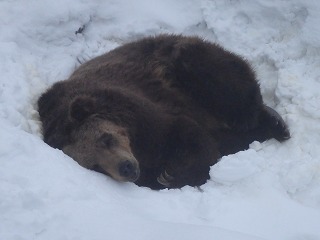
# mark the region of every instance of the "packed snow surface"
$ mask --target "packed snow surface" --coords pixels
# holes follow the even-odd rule
[[[267,240],[320,240],[320,0],[258,0],[254,1],[236,0],[90,0],[40,0],[1,0],[0,5],[0,222],[0,240],[74,240],[132,239],[143,240],[172,239]],[[263,143],[254,142],[249,150],[225,157],[211,169],[211,180],[200,188],[185,187],[181,189],[156,191],[138,187],[131,183],[118,183],[105,176],[83,168],[59,150],[51,148],[42,141],[41,130],[36,103],[39,96],[56,81],[66,79],[81,63],[132,40],[161,33],[172,33],[198,36],[220,44],[246,58],[254,66],[265,102],[281,114],[290,127],[292,138],[281,144],[273,139]]]

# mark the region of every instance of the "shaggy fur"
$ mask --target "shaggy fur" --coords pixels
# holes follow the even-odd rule
[[[240,57],[223,49],[219,46],[194,37],[160,35],[156,37],[151,37],[123,45],[108,53],[93,59],[84,64],[72,74],[68,80],[55,83],[38,101],[40,118],[43,124],[44,141],[53,147],[61,149],[85,167],[104,173],[120,181],[133,181],[138,185],[158,189],[166,187],[174,188],[186,185],[198,186],[206,182],[209,177],[210,166],[216,163],[221,156],[246,149],[253,140],[263,141],[272,138],[282,141],[289,138],[289,132],[282,118],[273,110],[264,105],[255,75],[249,65]]]

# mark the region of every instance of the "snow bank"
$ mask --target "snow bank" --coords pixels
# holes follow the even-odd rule
[[[92,1],[73,0],[13,1],[0,1],[0,164],[0,240],[41,239],[183,239],[230,239],[247,240],[262,239],[315,240],[320,239],[319,221],[320,217],[320,113],[320,2],[315,0],[253,1],[175,0],[144,0],[128,1],[124,0]],[[265,102],[279,111],[289,125],[293,137],[283,145],[273,140],[262,143],[254,142],[249,150],[225,157],[211,169],[211,180],[200,189],[188,187],[178,190],[153,191],[130,184],[120,184],[103,175],[84,169],[60,151],[49,147],[41,139],[41,133],[36,106],[37,99],[43,91],[55,82],[66,78],[80,63],[134,39],[158,33],[180,33],[188,35],[196,35],[221,44],[227,48],[246,57],[256,69]]]

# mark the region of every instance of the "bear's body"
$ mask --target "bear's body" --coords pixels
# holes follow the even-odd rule
[[[61,149],[84,167],[104,173],[120,181],[133,181],[139,185],[159,189],[165,187],[181,187],[185,185],[198,186],[206,182],[209,177],[209,168],[222,156],[246,149],[253,140],[263,141],[274,137],[280,141],[289,138],[289,131],[280,116],[274,111],[263,104],[258,83],[253,72],[247,63],[239,57],[224,50],[219,46],[201,40],[195,37],[189,37],[161,35],[144,39],[127,44],[84,64],[72,74],[68,80],[56,83],[52,88],[42,95],[38,102],[40,118],[43,123],[44,140],[53,147]]]

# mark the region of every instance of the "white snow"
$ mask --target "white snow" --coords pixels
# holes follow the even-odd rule
[[[51,240],[94,239],[135,239],[139,240],[164,239],[275,240],[320,240],[320,0],[258,0],[254,1],[234,0],[223,1],[219,0],[90,0],[41,0],[1,0],[0,8],[0,240],[21,240],[40,239]],[[36,102],[41,93],[56,81],[65,79],[80,63],[134,39],[160,33],[174,33],[199,36],[218,43],[248,59],[256,70],[265,102],[277,110],[289,125],[293,137],[282,145],[273,139],[263,143],[254,142],[249,150],[225,157],[216,165],[211,168],[211,180],[199,189],[190,187],[174,190],[153,191],[130,183],[118,183],[105,176],[83,168],[60,151],[47,146],[41,139],[41,127],[38,117]],[[82,33],[74,34],[82,26],[86,26]]]

